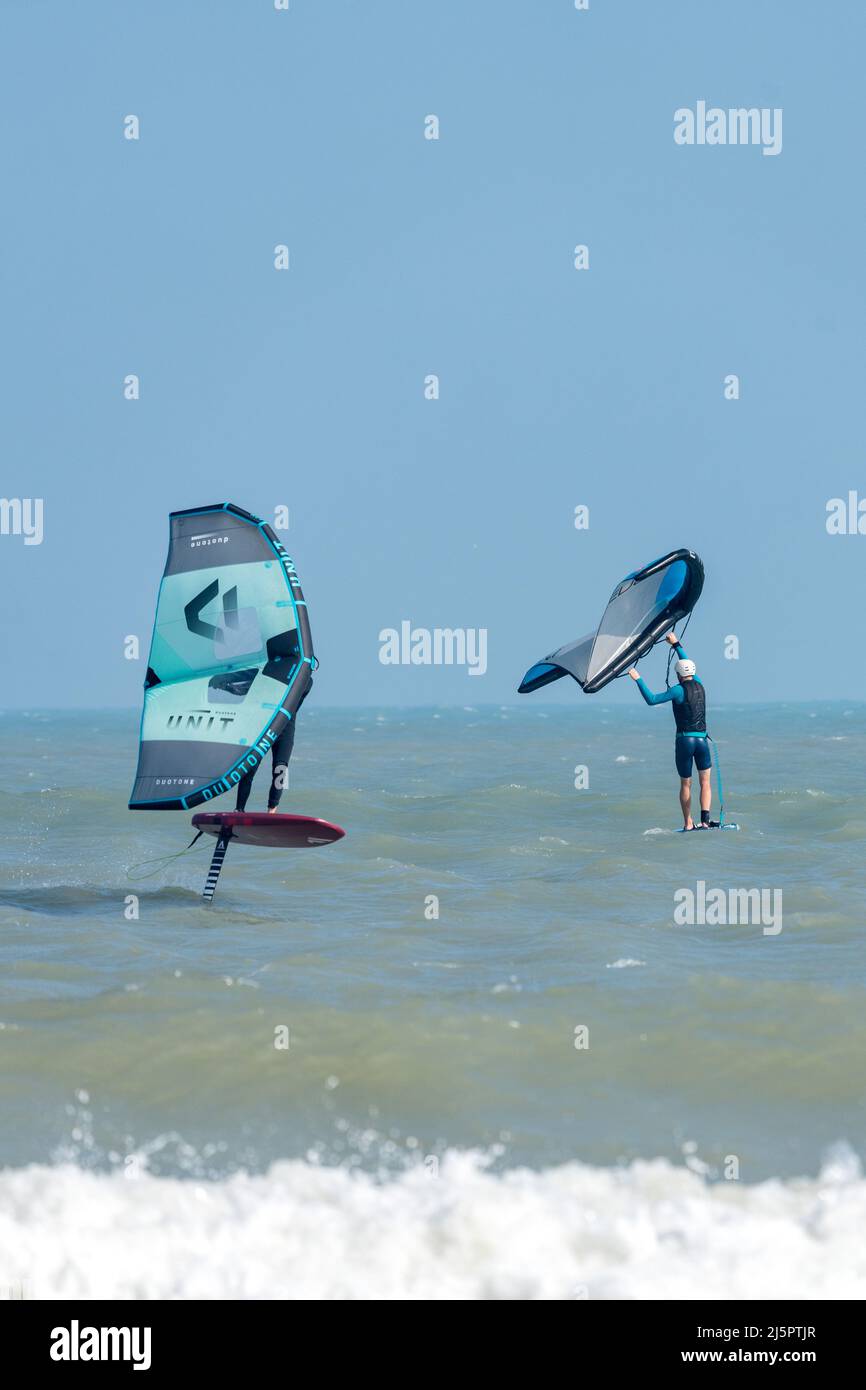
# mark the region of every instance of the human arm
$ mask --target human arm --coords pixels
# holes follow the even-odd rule
[[[677,701],[682,699],[682,689],[680,685],[676,685],[662,692],[655,693],[650,690],[635,668],[631,668],[628,673],[635,682],[645,702],[652,706],[671,701]]]
[[[688,659],[685,650],[674,632],[667,634],[665,640],[675,649],[677,657],[682,660]]]

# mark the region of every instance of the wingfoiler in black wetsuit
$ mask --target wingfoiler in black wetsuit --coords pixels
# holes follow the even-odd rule
[[[695,676],[688,680],[677,684],[657,694],[649,690],[642,678],[636,682],[647,705],[656,705],[671,701],[677,730],[675,742],[675,758],[677,770],[681,778],[690,778],[692,774],[692,763],[700,771],[708,770],[712,763],[706,725],[706,693],[699,677]],[[679,643],[675,648],[679,660],[688,659],[685,651]]]
[[[272,746],[272,769],[271,784],[268,796],[268,810],[275,810],[279,804],[285,784],[288,765],[293,749],[297,716],[312,686],[312,682],[302,698],[294,717],[290,719],[286,726]],[[236,811],[244,811],[252,788],[253,779],[258,769],[258,766],[249,772],[237,783]]]

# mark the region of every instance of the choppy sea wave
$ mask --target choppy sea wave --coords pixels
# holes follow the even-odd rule
[[[301,853],[237,847],[227,862],[213,909],[199,898],[208,856],[199,849],[153,866],[190,843],[188,816],[126,814],[138,724],[134,712],[7,716],[0,723],[0,1093],[0,1270],[3,1284],[43,1296],[533,1298],[862,1297],[863,1181],[850,1158],[823,1159],[839,1139],[866,1155],[862,1079],[866,1040],[866,894],[857,849],[866,832],[866,706],[784,707],[713,711],[734,835],[673,835],[678,797],[671,721],[656,710],[597,708],[588,701],[556,710],[304,711],[285,808],[336,819],[349,833],[338,845]],[[673,894],[700,882],[725,889],[758,887],[780,895],[782,931],[766,936],[760,924],[678,925]],[[589,768],[589,789],[575,788],[575,767]],[[739,1181],[724,1181],[729,1155],[739,1163]]]
[[[618,1170],[572,1163],[540,1171],[518,1168],[492,1174],[482,1154],[449,1151],[436,1167],[421,1164],[383,1182],[366,1173],[300,1161],[278,1162],[262,1175],[239,1174],[218,1183],[154,1177],[133,1167],[115,1175],[88,1173],[73,1165],[35,1166],[0,1174],[0,1286],[8,1296],[37,1298],[382,1300],[859,1299],[866,1296],[866,1186],[852,1153],[840,1149],[814,1179],[708,1184],[701,1175],[662,1160],[640,1161]]]

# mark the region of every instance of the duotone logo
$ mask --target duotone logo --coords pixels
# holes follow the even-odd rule
[[[193,633],[215,642],[220,642],[225,638],[223,629],[205,621],[200,616],[202,611],[219,595],[219,580],[214,580],[185,605],[184,611],[188,629]],[[226,627],[236,629],[239,625],[237,597],[237,589],[235,585],[222,596],[223,617]]]

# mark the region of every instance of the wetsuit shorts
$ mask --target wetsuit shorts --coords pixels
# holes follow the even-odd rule
[[[700,772],[709,769],[712,764],[712,759],[707,736],[684,733],[677,733],[675,740],[675,756],[677,771],[681,778],[690,778],[692,774],[692,761]]]

